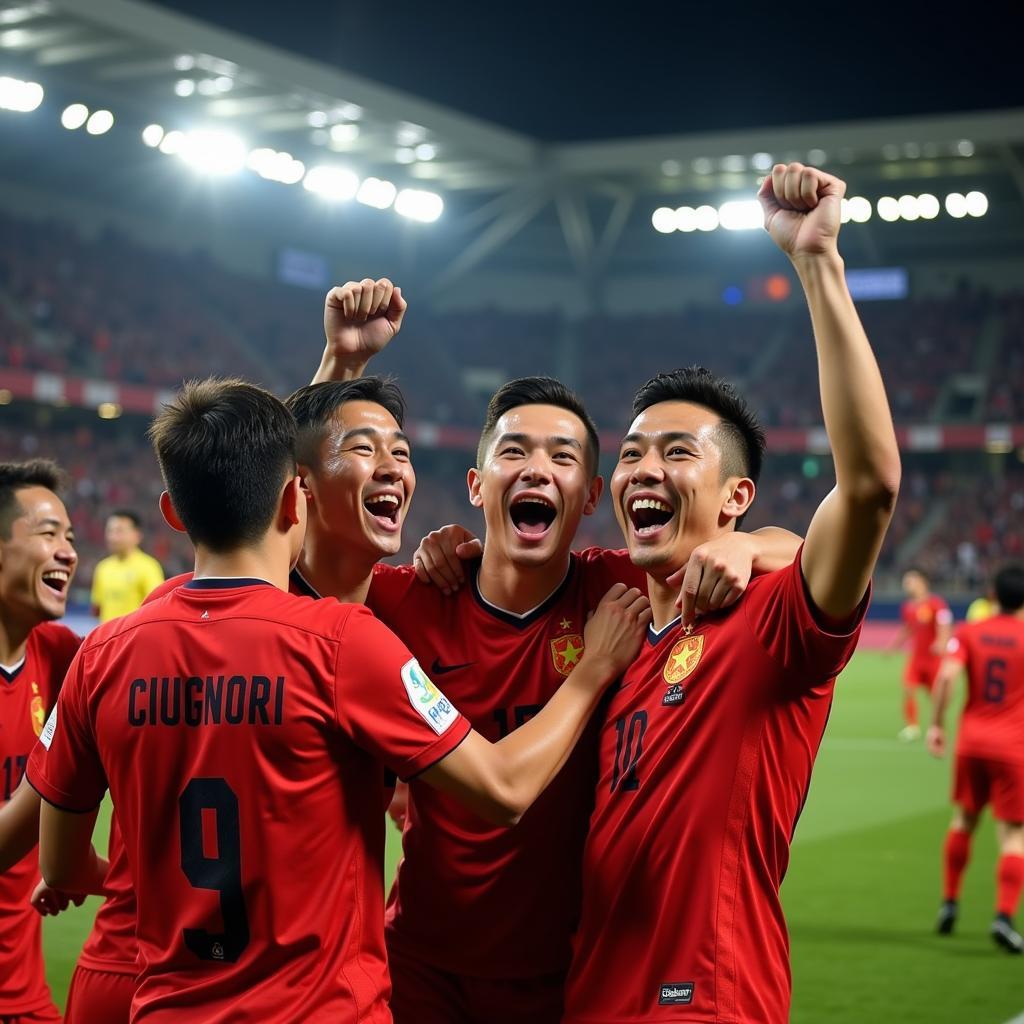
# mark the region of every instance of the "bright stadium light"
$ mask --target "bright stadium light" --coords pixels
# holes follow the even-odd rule
[[[28,113],[37,109],[43,101],[44,93],[42,86],[37,83],[4,76],[0,78],[0,108],[16,112]]]
[[[916,221],[920,216],[917,197],[908,194],[900,197],[898,203],[899,216],[904,220],[909,221]]]
[[[183,132],[175,130],[166,133],[159,145],[160,152],[166,155],[176,155],[181,151],[185,137]]]
[[[870,220],[872,213],[872,207],[870,201],[864,197],[859,196],[855,196],[847,199],[847,208],[849,212],[849,219],[856,223],[865,223]]]
[[[215,78],[202,78],[196,84],[196,89],[200,95],[207,96],[217,95],[219,91]]]
[[[293,158],[291,154],[286,152],[280,152],[267,148],[259,148],[251,151],[245,165],[265,179],[279,182],[285,184],[295,184],[302,179],[305,173],[305,167],[302,161]]]
[[[194,94],[196,90],[196,82],[192,79],[180,79],[175,83],[174,90],[176,95],[183,98],[188,97]]]
[[[945,208],[947,213],[951,216],[958,219],[967,215],[967,206],[966,197],[960,193],[955,192],[947,195],[945,201]]]
[[[396,185],[389,181],[368,176],[362,183],[356,195],[357,201],[365,205],[378,209],[388,209],[394,201],[397,193]]]
[[[187,54],[183,54],[176,57],[173,62],[175,70],[183,72],[192,70],[195,66],[196,62],[194,56]]]
[[[435,146],[429,143],[422,143],[417,145],[414,152],[417,160],[424,161],[431,161],[436,157],[437,151]]]
[[[332,144],[339,145],[345,145],[355,141],[360,136],[360,125],[351,123],[334,124],[330,129],[330,140]]]
[[[937,217],[941,208],[939,201],[934,195],[925,193],[918,196],[917,199],[918,210],[920,215],[923,219],[930,220]]]
[[[307,116],[307,123],[310,127],[317,128],[324,128],[328,122],[328,117],[326,112],[322,110],[313,110]]]
[[[695,212],[695,222],[697,230],[705,232],[710,232],[716,230],[719,225],[719,215],[717,210],[713,207],[709,205],[700,205]]]
[[[106,133],[113,127],[114,121],[114,116],[109,110],[99,110],[92,113],[89,117],[86,123],[86,131],[91,135],[101,135]]]
[[[879,217],[886,222],[896,222],[900,217],[899,201],[892,197],[886,196],[880,198],[876,204],[876,209]]]
[[[331,201],[345,201],[354,198],[359,188],[359,178],[349,169],[326,165],[319,165],[308,170],[303,180],[303,187],[307,190]]]
[[[732,231],[753,230],[762,228],[764,224],[764,215],[758,200],[734,200],[722,204],[718,210],[718,217],[720,225],[723,229]]]
[[[989,204],[986,195],[979,191],[971,191],[965,196],[966,210],[969,216],[976,217],[981,217],[985,215],[988,209]]]
[[[678,222],[676,211],[674,209],[666,207],[660,207],[653,212],[652,217],[652,225],[658,233],[668,234],[677,230]]]
[[[414,220],[425,223],[432,223],[440,217],[443,211],[443,200],[441,196],[431,192],[412,189],[403,189],[396,197],[394,203],[395,211],[402,216]]]
[[[416,160],[415,150],[407,147],[401,147],[395,150],[395,161],[400,164],[407,165],[414,163]]]
[[[159,146],[164,137],[164,128],[160,125],[154,123],[146,126],[142,133],[142,139],[145,145],[151,148]]]
[[[211,175],[227,175],[239,172],[245,165],[247,150],[242,140],[233,134],[216,130],[200,129],[185,133],[179,154],[183,161],[200,173]]]
[[[742,156],[737,154],[735,155],[729,155],[723,158],[720,165],[722,170],[729,173],[741,173],[746,170],[746,159]]]
[[[676,220],[676,229],[684,233],[690,233],[697,230],[697,212],[694,208],[687,206],[681,206],[675,210]]]
[[[974,155],[975,149],[974,142],[965,139],[958,142],[956,148],[958,155],[969,158]]]
[[[692,168],[695,173],[702,176],[711,174],[715,168],[712,160],[705,157],[697,158],[692,161]]]
[[[76,130],[85,124],[89,116],[89,110],[84,104],[76,103],[70,105],[63,110],[61,117],[61,123],[63,127],[69,130]]]
[[[774,163],[772,154],[764,152],[754,153],[754,155],[751,160],[751,164],[754,169],[763,172],[771,170]]]
[[[349,102],[350,103],[343,103],[334,109],[332,113],[336,119],[351,121],[359,121],[363,116],[364,112],[362,107],[357,104]]]

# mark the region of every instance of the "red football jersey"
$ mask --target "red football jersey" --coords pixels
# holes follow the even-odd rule
[[[593,794],[595,758],[592,733],[584,736],[559,775],[512,830],[492,827],[449,797],[418,782],[411,785],[402,859],[387,911],[387,943],[440,969],[483,978],[533,977],[565,971],[571,955],[570,937],[578,921],[582,846]],[[396,632],[479,732],[494,742],[529,719],[546,704],[583,653],[583,633],[587,615],[616,581],[646,587],[646,581],[624,553],[591,549],[572,555],[567,578],[547,600],[526,615],[510,614],[486,603],[475,586],[475,567],[468,567],[471,582],[450,597],[416,579],[414,569],[380,565],[375,573],[367,604]]]
[[[193,580],[129,616],[104,624],[91,634],[72,666],[61,697],[29,762],[28,778],[46,800],[70,810],[85,811],[98,803],[109,783],[136,888],[140,981],[133,1006],[133,1022],[270,1021],[274,1020],[390,1022],[382,913],[383,877],[382,761],[403,777],[416,775],[447,755],[469,733],[469,725],[427,678],[403,645],[362,606],[295,598],[259,580]]]
[[[961,626],[950,641],[949,653],[967,668],[968,694],[958,734],[957,750],[960,755],[1024,764],[1024,620],[1012,614],[998,614],[992,618]]]
[[[24,660],[18,666],[0,667],[0,783],[4,802],[8,801],[21,781],[31,752],[55,701],[69,665],[82,640],[64,626],[44,622],[29,633]],[[39,878],[37,849],[33,850],[0,878],[0,1016],[28,1013],[51,1005],[52,999],[45,980],[41,940],[41,918],[28,902]]]
[[[911,644],[910,657],[911,662],[918,665],[933,665],[937,668],[942,656],[933,651],[940,625],[950,625],[953,620],[951,611],[944,599],[934,594],[920,600],[908,600],[901,606],[901,617],[909,632]]]
[[[810,606],[798,560],[790,567],[752,580],[744,597],[728,610],[707,617],[687,636],[677,621],[650,637],[608,702],[600,734],[600,771],[583,868],[583,913],[566,990],[566,1024],[615,1024],[677,1021],[782,1024],[789,1019],[790,981],[787,934],[778,892],[788,864],[790,842],[808,791],[811,770],[831,706],[835,676],[853,653],[859,628],[837,636],[821,628]]]

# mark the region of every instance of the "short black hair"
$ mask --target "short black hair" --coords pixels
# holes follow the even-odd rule
[[[547,376],[529,376],[515,379],[506,383],[495,392],[488,404],[477,452],[477,468],[482,466],[498,421],[505,413],[514,408],[527,405],[549,405],[565,409],[581,420],[586,431],[586,465],[591,476],[597,475],[600,447],[598,432],[595,424],[578,395],[560,381]]]
[[[761,471],[766,444],[764,431],[746,401],[729,382],[716,376],[703,366],[692,366],[658,374],[637,390],[633,403],[634,418],[653,405],[668,401],[688,402],[708,408],[722,419],[715,431],[721,449],[723,478],[734,476],[746,477],[757,483]]]
[[[188,382],[156,418],[148,430],[173,507],[193,541],[221,554],[259,542],[271,526],[284,482],[296,472],[295,446],[297,433],[294,418],[282,402],[265,389],[238,379],[210,379]]]
[[[318,465],[322,443],[329,430],[330,423],[339,407],[350,401],[366,401],[380,405],[394,417],[400,429],[404,428],[405,402],[402,392],[393,379],[379,376],[368,376],[348,381],[315,383],[298,389],[284,402],[296,420],[298,430],[297,451],[298,462],[314,468]]]
[[[17,491],[30,487],[37,486],[45,488],[59,494],[65,480],[64,473],[54,461],[47,459],[37,459],[21,462],[0,462],[0,539],[10,539],[13,522],[25,513],[17,499]]]
[[[1024,607],[1024,564],[1014,563],[1002,567],[995,576],[994,585],[997,602],[1001,610],[1008,612],[1015,612]]]
[[[142,520],[140,514],[135,510],[123,508],[113,509],[109,514],[107,518],[121,518],[129,520],[136,530],[141,530],[142,524]]]

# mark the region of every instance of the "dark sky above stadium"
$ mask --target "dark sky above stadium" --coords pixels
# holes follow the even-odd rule
[[[621,2],[614,4],[526,0],[512,4],[443,0],[252,2],[233,0],[161,0],[162,5],[546,140],[560,140],[698,132],[775,125],[1024,106],[1024,80],[1019,49],[1024,16],[997,13],[995,5],[808,3],[796,5],[744,0],[680,3]]]

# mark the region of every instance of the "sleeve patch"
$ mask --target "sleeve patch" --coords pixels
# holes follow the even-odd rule
[[[419,665],[416,659],[411,659],[402,666],[401,675],[410,703],[436,734],[441,735],[458,719],[458,713],[456,709],[433,683]]]
[[[44,726],[40,737],[40,741],[45,749],[49,750],[56,731],[58,709],[56,704],[55,704]]]

